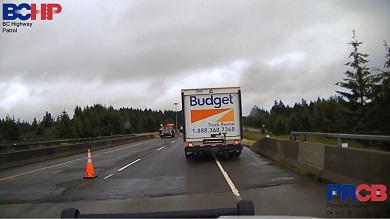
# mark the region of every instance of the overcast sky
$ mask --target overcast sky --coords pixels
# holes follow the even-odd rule
[[[356,30],[356,38],[362,42],[360,52],[370,54],[368,67],[383,68],[385,52],[383,39],[390,43],[390,0],[349,1],[345,0],[325,1],[302,0],[236,1],[201,0],[191,1],[144,0],[134,1],[58,1],[49,1],[61,4],[62,12],[54,15],[53,21],[21,21],[33,23],[32,27],[19,27],[16,33],[0,33],[0,119],[8,115],[31,122],[35,116],[40,121],[47,110],[55,117],[65,109],[71,117],[76,105],[83,107],[98,103],[116,108],[125,107],[175,110],[174,102],[180,102],[180,89],[186,88],[238,86],[242,87],[242,99],[244,115],[248,115],[254,104],[269,111],[276,99],[290,106],[304,98],[308,101],[334,96],[340,88],[334,84],[341,81],[348,67],[343,65],[350,60],[352,29]]]

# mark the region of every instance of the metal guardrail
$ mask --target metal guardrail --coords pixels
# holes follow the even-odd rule
[[[380,135],[369,135],[349,134],[345,134],[331,133],[327,133],[307,132],[297,132],[293,131],[290,135],[290,140],[296,140],[296,136],[302,136],[304,137],[304,141],[308,141],[306,136],[315,136],[333,138],[337,138],[338,140],[338,146],[341,147],[342,145],[342,139],[351,139],[366,140],[385,141],[390,141],[390,136]]]
[[[0,153],[13,152],[26,150],[30,150],[38,148],[47,148],[67,145],[76,144],[80,144],[92,142],[104,141],[118,139],[122,139],[126,138],[146,135],[157,134],[157,132],[152,133],[132,134],[124,135],[106,136],[86,138],[76,139],[59,140],[47,141],[40,142],[38,141],[24,141],[6,144],[0,144]]]

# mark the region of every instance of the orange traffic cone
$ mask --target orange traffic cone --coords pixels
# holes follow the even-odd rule
[[[86,172],[86,176],[83,178],[88,179],[95,178],[98,176],[94,174],[93,163],[92,165],[92,160],[90,152],[90,149],[88,149],[88,156],[87,161]]]

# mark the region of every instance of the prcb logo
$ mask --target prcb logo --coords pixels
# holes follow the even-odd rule
[[[24,21],[29,19],[34,20],[38,19],[37,18],[37,14],[41,14],[40,19],[43,20],[52,20],[53,18],[53,14],[57,14],[61,12],[63,7],[59,4],[54,3],[48,4],[40,4],[40,8],[38,8],[37,4],[32,4],[30,5],[26,3],[23,3],[18,5],[10,3],[4,3],[3,6],[3,20],[14,20],[19,19]],[[20,11],[24,9],[31,11],[25,15],[23,15]]]
[[[358,200],[362,202],[366,202],[370,200],[378,202],[387,200],[386,187],[385,185],[379,184],[374,184],[370,186],[366,184],[362,184],[356,187],[356,186],[349,184],[340,185],[336,184],[328,184],[327,187],[327,200],[328,202],[333,201],[333,196],[340,195],[341,195],[341,201],[346,202],[349,195],[350,199],[350,200],[355,202]]]

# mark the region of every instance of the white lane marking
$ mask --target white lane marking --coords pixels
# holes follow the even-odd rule
[[[48,169],[66,164],[83,159],[86,159],[86,157],[81,157],[83,158],[80,158],[57,164],[34,170],[23,173],[22,173],[15,175],[3,178],[0,179],[0,181],[2,181],[14,178],[25,175]],[[136,146],[141,144],[145,142],[144,141],[137,143],[129,145],[131,146],[122,147],[120,148],[107,151],[92,155],[92,157],[98,156],[104,154],[116,151],[126,149],[126,148]]]
[[[108,179],[110,177],[114,175],[115,174],[111,174],[107,176],[103,179]]]
[[[4,178],[0,179],[0,181],[1,181],[13,178],[20,176],[26,175],[29,174],[43,170],[51,168],[73,162],[79,160],[84,159],[86,158],[79,158],[77,159],[61,163],[38,169],[23,173],[19,174]]]
[[[171,142],[171,144],[175,143],[175,140]]]
[[[119,172],[128,167],[132,165],[141,160],[142,159],[138,159],[130,163],[119,169],[118,168],[118,172]]]
[[[220,170],[224,176],[224,177],[231,189],[233,193],[239,201],[240,200],[242,199],[239,192],[225,170],[224,170],[222,166],[216,157],[214,155],[214,158]]]
[[[166,146],[163,146],[159,148],[156,150],[158,151],[164,148]]]

